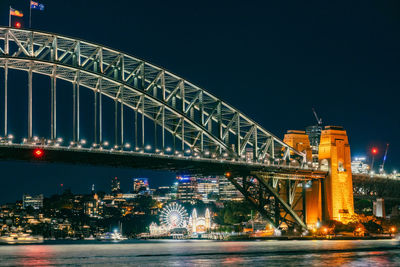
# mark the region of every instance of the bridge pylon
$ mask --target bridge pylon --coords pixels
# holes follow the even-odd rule
[[[322,133],[319,148],[319,162],[321,170],[328,171],[328,177],[324,180],[323,191],[323,202],[324,220],[333,220],[347,222],[354,213],[353,190],[350,147],[346,131],[342,127],[336,126],[326,126]]]
[[[317,179],[310,178],[304,186],[303,200],[304,212],[304,220],[307,226],[316,226],[318,222],[322,221],[323,218],[322,213],[322,186],[323,182],[321,178]],[[312,160],[312,152],[310,144],[309,137],[304,131],[296,130],[288,130],[284,137],[284,142],[297,150],[306,154],[306,164],[311,166]]]

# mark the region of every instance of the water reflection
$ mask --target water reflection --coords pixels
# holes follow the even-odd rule
[[[379,241],[274,241],[250,242],[177,241],[130,241],[122,243],[112,244],[94,242],[88,243],[83,242],[79,243],[43,245],[9,246],[0,246],[0,266],[41,266],[64,265],[86,265],[99,264],[107,266],[122,265],[173,266],[212,266],[216,265],[239,266],[321,266],[325,267],[332,266],[392,266],[400,262],[400,248],[397,242],[389,240]]]
[[[16,246],[17,253],[16,258],[16,265],[29,266],[49,266],[54,264],[52,260],[54,256],[52,246],[44,245],[31,245],[27,246]]]

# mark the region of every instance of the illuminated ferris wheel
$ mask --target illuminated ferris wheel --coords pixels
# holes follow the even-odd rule
[[[166,206],[162,209],[160,218],[161,224],[166,226],[168,229],[181,228],[186,227],[187,223],[188,215],[186,209],[181,205],[177,203],[171,203]]]

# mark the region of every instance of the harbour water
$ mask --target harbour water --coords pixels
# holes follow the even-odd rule
[[[218,265],[235,266],[359,266],[400,266],[400,241],[392,240],[348,240],[340,241],[336,240],[304,241],[253,241],[237,242],[194,240],[188,240],[136,241],[129,240],[118,243],[107,243],[95,241],[88,241],[54,242],[35,245],[0,245],[0,266],[82,266],[95,264],[102,266],[125,266],[129,265],[140,266],[214,266]]]

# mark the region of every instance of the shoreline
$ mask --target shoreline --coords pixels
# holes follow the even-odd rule
[[[270,237],[248,238],[231,238],[223,240],[203,239],[199,238],[187,239],[144,239],[135,239],[135,238],[119,241],[111,241],[89,240],[72,240],[68,239],[48,240],[44,240],[44,242],[38,243],[16,243],[14,244],[0,243],[0,246],[10,246],[33,245],[69,245],[78,244],[82,245],[87,244],[132,244],[139,243],[180,242],[197,242],[195,241],[206,242],[208,241],[213,242],[249,242],[272,241],[338,241],[359,241],[382,240],[391,240],[400,242],[400,240],[395,237],[383,236],[385,237],[376,237],[334,237],[330,238],[320,237]]]

